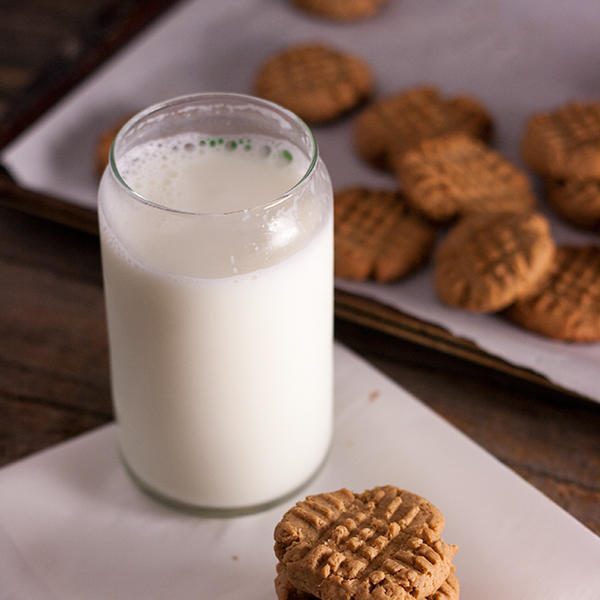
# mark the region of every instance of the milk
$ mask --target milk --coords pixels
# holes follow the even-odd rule
[[[306,183],[295,200],[276,200],[301,180],[308,167],[308,158],[295,146],[256,136],[230,138],[189,133],[143,143],[119,157],[119,169],[126,183],[147,200],[171,209],[165,210],[133,198],[108,170],[101,184],[99,213],[110,349],[112,388],[122,454],[129,468],[146,487],[163,497],[199,507],[235,509],[268,503],[293,491],[313,474],[325,457],[330,440],[332,420],[332,217],[316,187]],[[255,236],[247,223],[256,223]]]

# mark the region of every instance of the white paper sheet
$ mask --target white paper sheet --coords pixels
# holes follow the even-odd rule
[[[114,426],[108,426],[0,470],[0,600],[133,600],[267,600],[275,597],[272,581],[274,576],[273,529],[282,514],[296,499],[261,514],[228,520],[209,520],[175,512],[142,495],[128,479],[116,456]],[[317,479],[299,496],[344,487],[361,490],[388,482],[425,495],[445,512],[447,524],[444,538],[461,546],[456,562],[464,600],[597,600],[600,596],[600,539],[524,481],[388,379],[342,347],[335,348],[336,409],[334,442],[329,460]],[[373,401],[371,391],[380,393]]]
[[[536,110],[552,107],[570,99],[600,97],[600,39],[598,32],[600,17],[597,0],[576,0],[566,3],[553,0],[452,0],[394,0],[377,16],[369,21],[341,25],[305,15],[283,0],[192,0],[182,3],[141,35],[5,150],[2,158],[23,185],[51,192],[90,207],[95,206],[96,179],[92,159],[97,135],[121,116],[168,97],[198,91],[225,91],[250,92],[257,68],[270,54],[292,42],[321,40],[364,57],[373,67],[380,96],[419,83],[436,83],[449,93],[469,92],[481,98],[496,117],[498,147],[513,160],[519,161],[518,144],[526,117]],[[447,328],[476,342],[480,347],[515,364],[534,369],[556,383],[599,401],[600,345],[573,345],[551,342],[513,327],[496,317],[474,316],[442,307],[432,291],[430,268],[405,282],[391,286],[337,282],[340,288],[370,297]],[[319,145],[336,187],[357,183],[394,187],[394,180],[360,161],[352,148],[350,119],[315,130]],[[559,242],[582,243],[599,240],[552,219],[553,233]]]

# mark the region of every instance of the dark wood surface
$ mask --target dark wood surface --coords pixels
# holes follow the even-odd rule
[[[5,464],[102,424],[112,419],[98,238],[7,209],[0,208],[0,412],[0,464]],[[600,406],[521,382],[431,350],[339,320],[336,325],[337,336],[592,529],[600,534]],[[98,28],[106,35],[120,26],[141,2],[124,2],[118,11],[114,3],[104,0],[23,0],[19,2],[0,2],[0,130],[8,131],[13,125],[10,118],[19,102],[34,106],[50,57],[48,47],[60,51],[66,46],[85,51],[83,40],[99,40]]]

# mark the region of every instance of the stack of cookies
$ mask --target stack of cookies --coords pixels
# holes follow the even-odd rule
[[[441,535],[445,524],[443,514],[428,501],[413,493],[391,486],[382,486],[356,494],[345,489],[308,497],[289,510],[275,528],[275,553],[279,561],[275,586],[279,600],[360,600],[369,598],[391,600],[458,600],[459,586],[452,560],[458,548],[443,541]]]

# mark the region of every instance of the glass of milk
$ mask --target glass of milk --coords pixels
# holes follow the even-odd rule
[[[131,119],[117,135],[99,190],[99,217],[110,348],[112,389],[121,455],[132,478],[147,492],[177,506],[213,512],[248,512],[265,508],[296,492],[317,472],[329,449],[332,425],[332,193],[330,180],[310,129],[292,113],[267,101],[238,94],[200,94],[178,98],[149,108]]]

